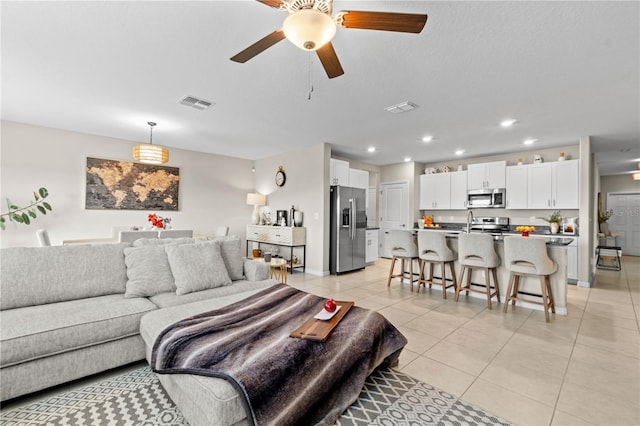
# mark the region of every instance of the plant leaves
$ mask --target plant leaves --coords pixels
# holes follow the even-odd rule
[[[39,211],[43,214],[46,215],[46,209],[40,205],[39,205],[37,206],[36,206]]]
[[[34,191],[33,194],[34,196],[34,200],[37,201],[41,198],[40,197],[38,193]]]
[[[24,224],[29,225],[30,223],[29,215],[26,213],[22,213],[22,219]]]
[[[10,217],[11,220],[20,223],[22,223],[22,217],[19,215],[15,213],[12,213]]]
[[[39,189],[39,193],[42,198],[46,198],[48,196],[48,192],[46,188],[42,187]]]
[[[44,202],[42,204],[46,209],[51,211],[52,209],[52,207],[48,204],[50,203]]]
[[[29,209],[31,210],[28,210],[28,215],[32,218],[36,218],[36,213],[33,209]]]

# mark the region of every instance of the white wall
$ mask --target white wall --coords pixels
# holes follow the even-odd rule
[[[329,178],[330,144],[319,144],[308,148],[294,149],[284,154],[256,161],[255,166],[256,170],[255,174],[256,190],[267,195],[267,204],[272,213],[271,217],[275,220],[276,210],[290,210],[292,206],[303,213],[303,225],[306,229],[307,242],[306,253],[306,272],[315,275],[327,275],[329,268],[328,262],[329,254],[328,230]],[[286,184],[282,187],[276,187],[274,178],[279,166],[283,166],[286,176]]]
[[[1,130],[0,159],[0,193],[1,211],[6,212],[5,198],[9,197],[15,204],[22,206],[30,203],[32,191],[44,186],[50,191],[49,201],[54,210],[45,216],[39,216],[30,226],[8,224],[7,230],[0,232],[0,247],[38,246],[35,231],[40,228],[47,228],[53,244],[57,245],[68,239],[107,238],[112,236],[112,227],[150,226],[147,220],[148,211],[102,210],[85,210],[86,157],[132,161],[131,152],[136,142],[4,121]],[[159,215],[171,218],[173,229],[193,229],[196,234],[210,234],[220,225],[230,226],[230,233],[245,237],[245,226],[249,221],[253,207],[246,205],[246,193],[254,191],[254,176],[251,171],[252,161],[171,148],[169,166],[180,168],[179,211],[163,211]]]

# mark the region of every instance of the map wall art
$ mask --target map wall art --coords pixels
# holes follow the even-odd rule
[[[86,194],[85,209],[147,210],[178,210],[179,178],[179,168],[130,162],[91,158],[87,158],[86,173]]]

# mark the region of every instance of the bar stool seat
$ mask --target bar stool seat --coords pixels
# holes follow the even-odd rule
[[[545,239],[515,236],[504,237],[505,265],[510,271],[510,276],[505,303],[503,311],[507,312],[509,301],[511,301],[514,310],[517,300],[543,305],[546,322],[549,322],[549,308],[555,315],[555,307],[550,282],[550,275],[557,271],[558,265],[548,257]],[[527,292],[527,297],[519,290],[520,276],[540,277],[541,295],[542,301],[532,300],[531,297],[537,297]]]
[[[426,291],[426,283],[431,289],[433,284],[442,286],[443,299],[446,299],[446,289],[450,287],[457,288],[456,274],[455,276],[454,263],[456,257],[455,253],[447,246],[446,237],[444,233],[432,231],[418,231],[418,252],[420,269],[418,283],[418,292],[420,289],[420,285],[424,285]],[[433,273],[435,264],[440,265],[441,275],[440,281],[434,281]],[[451,279],[449,284],[447,284],[446,273],[446,266],[448,263],[451,274]],[[427,263],[429,264],[429,273],[428,278],[425,278],[424,270]]]
[[[486,293],[488,309],[492,309],[491,298],[496,295],[497,302],[500,303],[500,298],[499,285],[497,275],[497,268],[500,264],[501,260],[495,250],[493,236],[486,234],[461,233],[458,237],[458,256],[461,267],[458,283],[456,289],[455,300],[458,301],[460,292],[465,291],[467,296],[470,292]],[[485,284],[471,282],[473,269],[479,269],[484,271],[485,279]],[[479,286],[484,288],[480,290],[471,286]],[[491,286],[491,277],[493,277],[493,283],[494,287]],[[466,272],[466,283],[464,277]]]
[[[413,289],[413,283],[419,279],[413,271],[413,261],[418,258],[418,249],[415,236],[408,230],[389,230],[389,245],[391,249],[392,259],[388,280],[388,288],[393,278],[399,278],[402,284],[405,278],[409,279],[411,292]],[[400,259],[400,270],[398,274],[394,274],[395,264]],[[405,273],[405,261],[409,261],[409,271]]]

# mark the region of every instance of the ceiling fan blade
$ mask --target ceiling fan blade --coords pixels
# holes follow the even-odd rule
[[[285,38],[284,32],[281,30],[277,30],[268,35],[232,57],[230,59],[235,62],[244,63]]]
[[[427,19],[427,15],[383,12],[351,11],[341,11],[336,15],[339,26],[347,28],[391,31],[413,33],[420,33],[426,24]]]
[[[275,8],[279,8],[279,7],[282,2],[281,0],[256,0],[259,2],[268,6]]]
[[[323,46],[316,50],[318,56],[329,78],[334,78],[344,74],[344,72],[336,53],[330,41]]]

